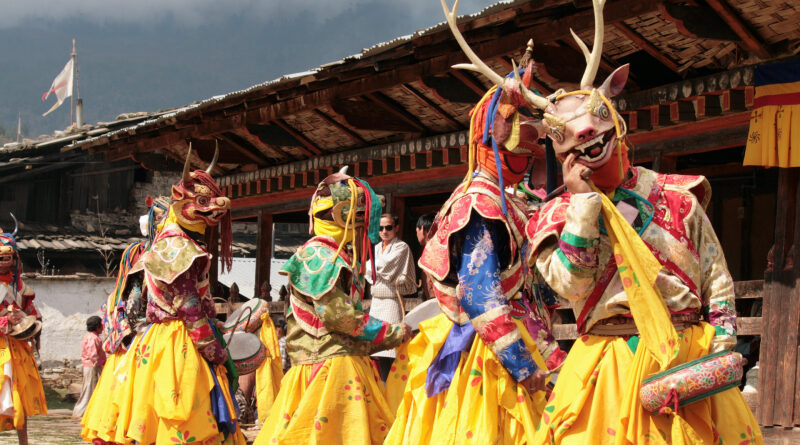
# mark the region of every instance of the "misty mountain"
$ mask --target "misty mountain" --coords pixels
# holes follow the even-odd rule
[[[372,0],[366,3],[350,2],[347,8],[336,7],[328,17],[315,9],[288,10],[278,16],[265,17],[240,11],[193,23],[171,11],[151,20],[124,20],[113,17],[70,18],[58,20],[25,16],[13,25],[0,26],[0,52],[3,62],[0,71],[0,126],[15,131],[18,111],[31,137],[65,128],[69,122],[69,107],[67,102],[47,117],[40,116],[54,104],[54,96],[42,103],[41,97],[69,58],[73,38],[77,38],[80,94],[84,101],[84,120],[89,123],[112,120],[121,113],[171,108],[244,88],[273,79],[285,74],[308,70],[359,52],[368,47],[443,21],[440,3],[434,0],[410,0],[402,2]],[[472,13],[493,2],[478,0],[464,1],[459,12]]]

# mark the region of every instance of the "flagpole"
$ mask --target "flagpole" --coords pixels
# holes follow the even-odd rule
[[[72,38],[72,50],[71,57],[73,61],[73,69],[74,77],[77,81],[77,75],[76,77],[77,72],[76,67],[77,58],[76,43],[76,39]],[[74,122],[73,118],[74,102],[74,85],[72,94],[70,95],[70,99],[71,103],[70,108],[70,121],[69,125],[71,126]]]
[[[19,111],[18,113],[18,117],[17,136],[17,143],[21,142],[20,141],[21,129],[21,115]]]

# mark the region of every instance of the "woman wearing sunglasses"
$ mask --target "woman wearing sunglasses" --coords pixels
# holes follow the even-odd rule
[[[381,241],[374,246],[375,280],[370,281],[371,274],[367,274],[367,279],[371,282],[371,291],[372,301],[370,309],[370,316],[389,323],[399,323],[402,319],[401,309],[396,295],[403,296],[416,293],[416,279],[413,255],[408,245],[397,237],[399,220],[397,216],[387,213],[381,216],[380,223],[380,237]],[[378,362],[381,378],[385,382],[396,354],[394,349],[378,352],[372,356]]]

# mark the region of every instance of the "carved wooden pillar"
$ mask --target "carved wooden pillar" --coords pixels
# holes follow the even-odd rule
[[[260,294],[260,288],[263,282],[269,282],[272,250],[273,226],[273,214],[261,211],[258,217],[258,230],[256,260],[256,278],[255,283],[254,296],[258,297]]]

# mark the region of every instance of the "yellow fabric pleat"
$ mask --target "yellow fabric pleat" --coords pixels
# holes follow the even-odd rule
[[[584,335],[575,342],[561,370],[556,388],[547,403],[536,436],[535,444],[581,445],[590,443],[600,445],[633,444],[732,444],[747,443],[762,444],[763,440],[756,421],[738,389],[732,388],[697,402],[679,408],[677,415],[648,413],[639,405],[633,414],[624,403],[619,403],[628,391],[631,375],[641,372],[642,368],[657,369],[658,365],[650,353],[644,353],[641,343],[634,354],[623,338]],[[714,327],[704,322],[679,332],[679,349],[677,361],[683,363],[707,355],[714,335]]]
[[[0,415],[0,431],[20,429],[26,424],[26,417],[41,414],[47,414],[46,401],[40,375],[29,343],[4,335],[0,335],[0,387],[6,384],[7,379],[11,379],[14,412],[12,416]],[[11,361],[11,376],[6,375],[4,371],[6,364]]]
[[[288,444],[351,445],[382,444],[394,417],[385,400],[384,389],[377,371],[367,356],[343,356],[329,359],[315,365],[295,365],[287,372],[282,382],[280,391],[265,422],[254,443],[256,445]]]
[[[113,408],[112,402],[117,386],[117,380],[114,375],[114,371],[125,356],[125,351],[121,350],[109,355],[101,373],[100,377],[81,421],[82,429],[81,435],[84,440],[89,441],[93,438],[97,438],[107,441],[112,441],[114,437],[115,423],[117,412]],[[128,440],[127,445],[133,442]]]
[[[394,424],[385,443],[390,444],[419,443],[441,445],[466,443],[487,444],[531,444],[545,403],[544,392],[538,392],[531,395],[509,375],[492,350],[476,335],[469,350],[463,354],[448,390],[429,399],[425,391],[425,379],[428,368],[447,338],[452,322],[442,314],[420,324],[420,333],[408,346],[411,370],[405,392]],[[535,361],[541,369],[547,369],[544,360],[539,353],[533,340],[519,321],[515,319],[522,334],[523,340],[531,351]]]
[[[751,119],[743,165],[752,165],[768,167],[779,167],[783,168],[800,167],[800,126],[800,105],[768,105],[756,109],[751,112]]]
[[[266,419],[278,393],[280,388],[281,382],[284,376],[279,344],[274,325],[268,313],[261,315],[262,324],[259,335],[261,342],[264,344],[267,351],[267,357],[256,371],[256,401],[259,421],[263,424]]]
[[[114,393],[109,411],[113,417],[114,443],[129,443],[134,440],[142,444],[194,443],[205,444],[246,444],[245,439],[238,427],[236,432],[226,436],[218,430],[217,423],[211,410],[210,390],[215,386],[210,366],[195,347],[183,322],[173,320],[151,325],[144,335],[139,335],[132,343],[129,350],[114,368],[115,385],[111,389]],[[217,364],[214,369],[224,398],[230,412],[236,417],[224,367]]]
[[[392,412],[396,412],[402,400],[409,374],[410,367],[408,350],[409,342],[407,342],[396,349],[396,357],[391,367],[385,384],[387,396],[387,401]]]

